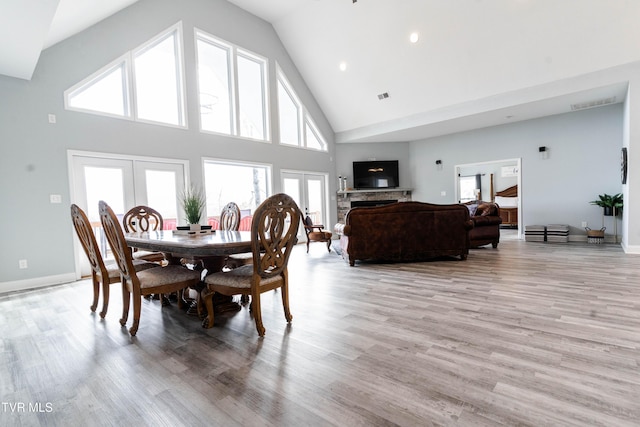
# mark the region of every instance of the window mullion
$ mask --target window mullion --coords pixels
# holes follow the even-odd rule
[[[128,52],[125,59],[125,77],[128,94],[127,97],[128,103],[129,115],[133,120],[137,120],[137,109],[136,107],[137,103],[135,85],[135,69],[132,52]]]
[[[298,113],[299,131],[300,135],[299,136],[299,146],[304,147],[306,147],[306,129],[304,117],[304,110],[301,104],[298,104]]]
[[[174,40],[174,56],[176,60],[175,68],[176,66],[176,89],[178,106],[178,120],[180,126],[187,126],[187,121],[185,107],[186,109],[186,91],[183,66],[184,63],[182,55],[183,50],[182,43],[181,31],[176,30]]]
[[[268,66],[268,61],[262,63],[262,86],[263,120],[263,129],[264,133],[263,137],[265,141],[271,141],[270,128],[269,99],[269,95]]]
[[[241,134],[240,123],[239,87],[238,73],[237,58],[237,49],[234,47],[232,47],[230,52],[231,56],[231,69],[230,71],[231,75],[232,101],[232,123],[233,135],[239,136]]]

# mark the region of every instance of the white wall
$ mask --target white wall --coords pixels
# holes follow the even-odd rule
[[[190,161],[191,181],[202,184],[202,157],[237,159],[273,164],[274,191],[280,191],[280,169],[293,169],[335,174],[334,133],[270,24],[222,0],[141,0],[136,3],[79,34],[44,51],[31,81],[0,76],[0,174],[0,236],[0,292],[14,289],[64,281],[74,277],[73,232],[69,214],[70,194],[67,166],[67,149],[183,159]],[[280,65],[329,144],[329,152],[325,153],[229,137],[200,133],[198,122],[194,26],[269,59],[271,113],[276,112],[275,60]],[[97,70],[181,20],[183,24],[188,122],[187,130],[135,122],[64,110],[63,92]],[[62,194],[62,204],[49,204],[49,194]],[[272,113],[273,140],[278,141],[277,122]],[[18,269],[18,259],[28,259],[29,269]],[[48,113],[57,115],[57,125],[47,123]],[[336,204],[330,205],[331,221],[336,219]],[[335,184],[332,178],[330,191],[335,193]]]

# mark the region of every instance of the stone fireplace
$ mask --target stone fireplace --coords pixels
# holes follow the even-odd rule
[[[411,201],[411,189],[402,189],[396,188],[394,189],[362,190],[349,190],[337,192],[337,217],[339,223],[343,223],[347,212],[353,207],[364,206],[377,206],[391,203]]]

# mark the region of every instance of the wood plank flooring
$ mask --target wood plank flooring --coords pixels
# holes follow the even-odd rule
[[[279,292],[264,294],[262,302],[266,337],[259,339],[247,305],[241,311],[217,316],[214,329],[202,329],[200,320],[173,307],[161,308],[159,302],[144,300],[139,332],[134,339],[119,324],[121,297],[118,285],[112,285],[111,302],[106,320],[89,311],[91,292],[89,280],[33,291],[0,295],[0,426],[140,425],[159,426],[501,426],[640,426],[640,256],[626,255],[616,245],[556,244],[503,240],[497,250],[489,248],[472,250],[467,261],[447,260],[400,264],[358,263],[352,268],[335,253],[328,254],[324,245],[312,244],[308,255],[303,244],[296,247],[290,263],[292,325],[286,325]]]

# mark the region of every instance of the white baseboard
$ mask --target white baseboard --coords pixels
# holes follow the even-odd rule
[[[622,247],[625,253],[628,254],[640,254],[640,246],[638,245],[633,245],[629,246],[629,245],[622,244]]]
[[[72,282],[77,280],[75,273],[67,273],[65,274],[41,277],[31,279],[0,283],[0,294],[9,292],[18,291],[37,288]]]

